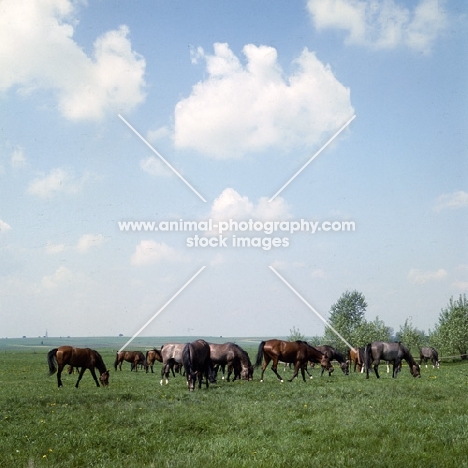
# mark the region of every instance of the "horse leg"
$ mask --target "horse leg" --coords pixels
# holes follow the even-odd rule
[[[395,378],[396,378],[398,373],[400,369],[401,360],[397,359],[396,358],[393,364],[393,370],[392,377]]]
[[[272,368],[271,366],[272,371],[276,374],[277,377],[282,383],[283,381],[282,377],[278,374],[277,370],[278,360],[273,359]],[[297,376],[298,370],[295,369],[295,372],[291,380],[291,381]]]
[[[271,360],[270,356],[264,355],[264,362],[262,366],[262,369],[261,373],[260,382],[263,382],[263,376],[266,369]]]
[[[58,387],[63,387],[63,382],[62,384],[61,377],[62,371],[64,366],[62,365],[58,365],[57,375],[57,379]]]
[[[78,388],[80,380],[81,380],[84,373],[86,369],[86,368],[87,367],[83,366],[80,371],[77,382],[76,383],[75,387]],[[95,374],[94,377],[96,380]]]
[[[376,375],[377,378],[380,378],[378,371],[378,364],[375,364],[374,367],[374,371]]]
[[[234,370],[234,381],[236,378],[236,373],[234,369],[234,367],[232,363],[231,363],[229,364],[228,364],[227,381],[230,382],[230,378]]]
[[[165,364],[164,364],[161,370],[161,376],[160,385],[163,385],[163,379],[165,376],[166,381],[166,385],[168,384],[168,380],[170,369],[169,364],[167,363]]]
[[[100,386],[99,381],[96,376],[94,367],[90,367],[90,371],[97,386],[98,387]]]

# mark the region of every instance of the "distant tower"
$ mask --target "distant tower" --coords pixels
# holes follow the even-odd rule
[[[48,331],[46,328],[45,338],[49,337],[48,336]]]

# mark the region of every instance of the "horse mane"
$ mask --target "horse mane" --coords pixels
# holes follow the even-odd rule
[[[107,369],[102,357],[98,351],[94,350],[93,350],[95,354],[96,364],[96,366],[101,373],[101,374],[105,372],[106,372]]]

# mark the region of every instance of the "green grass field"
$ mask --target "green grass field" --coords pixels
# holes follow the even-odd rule
[[[265,383],[260,383],[258,369],[252,382],[219,382],[189,394],[183,376],[170,379],[169,385],[160,386],[160,363],[155,369],[155,374],[134,373],[126,363],[122,372],[113,370],[115,348],[98,348],[111,372],[109,388],[97,388],[89,372],[85,373],[79,389],[74,388],[78,375],[63,375],[64,388],[57,389],[56,376],[49,377],[46,361],[47,347],[15,346],[11,339],[0,342],[0,467],[199,467],[458,467],[468,466],[468,363],[442,364],[440,370],[422,368],[422,379],[412,379],[406,364],[397,379],[391,379],[382,366],[382,379],[352,373],[347,377],[337,368],[332,376],[320,377],[318,369],[313,371],[313,380],[280,383],[270,369],[265,372]],[[254,360],[257,348],[240,343]],[[287,370],[283,376],[289,378],[292,374]]]

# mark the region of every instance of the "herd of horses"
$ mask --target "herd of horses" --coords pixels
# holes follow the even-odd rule
[[[163,345],[160,350],[153,348],[144,354],[140,351],[121,351],[116,354],[114,369],[122,369],[123,362],[129,362],[132,370],[138,371],[139,367],[152,372],[155,361],[162,362],[160,385],[167,384],[171,371],[174,377],[176,371],[184,370],[188,389],[193,392],[197,383],[200,389],[204,379],[207,387],[217,379],[217,373],[221,370],[223,380],[227,366],[227,380],[233,379],[252,380],[254,369],[261,366],[260,382],[263,382],[264,373],[271,362],[271,370],[282,383],[283,379],[278,372],[278,363],[283,363],[294,366],[294,372],[290,382],[297,377],[300,371],[304,382],[306,371],[311,376],[307,369],[308,365],[320,364],[322,376],[326,370],[330,376],[334,370],[332,361],[336,361],[346,376],[349,372],[349,364],[354,362],[354,371],[366,372],[367,380],[371,371],[380,379],[378,368],[381,361],[393,364],[392,378],[396,378],[403,360],[407,362],[412,377],[420,377],[420,365],[431,361],[434,367],[439,367],[440,362],[437,351],[433,348],[421,348],[420,353],[420,363],[416,362],[408,349],[401,342],[373,342],[362,348],[350,348],[347,358],[330,345],[312,346],[305,341],[286,341],[275,339],[263,341],[259,344],[254,365],[250,360],[248,353],[235,343],[213,344],[200,339],[189,343],[168,343]],[[59,388],[63,386],[61,376],[64,367],[68,365],[70,374],[74,369],[79,369],[79,376],[75,386],[77,389],[85,371],[89,369],[97,386],[109,384],[109,373],[100,354],[95,350],[88,348],[76,348],[69,346],[62,346],[48,351],[47,359],[50,376],[57,372],[57,383]],[[95,376],[98,369],[100,377]]]

